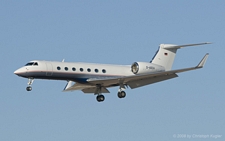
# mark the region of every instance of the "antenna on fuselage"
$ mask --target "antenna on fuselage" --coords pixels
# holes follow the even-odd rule
[[[66,60],[64,59],[61,61],[64,62]]]

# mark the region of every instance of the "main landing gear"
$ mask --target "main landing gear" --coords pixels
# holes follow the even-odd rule
[[[96,100],[99,102],[103,102],[105,99],[104,95],[100,94],[102,93],[102,86],[100,85],[96,85],[95,95],[96,94],[97,95]],[[118,97],[121,98],[125,98],[126,94],[124,90],[126,89],[125,86],[127,85],[121,84],[118,91]]]
[[[104,95],[100,94],[96,97],[96,100],[99,102],[103,102],[105,99]],[[122,92],[118,92],[118,97],[121,98],[125,98],[126,94],[124,91],[120,91]]]
[[[105,99],[104,95],[100,94],[102,93],[102,86],[100,85],[96,85],[96,89],[94,94],[97,95],[96,100],[99,102],[103,102]]]
[[[96,98],[97,101],[99,102],[103,102],[105,99],[104,95],[100,94],[98,94]],[[126,94],[125,91],[121,91],[119,92],[118,93],[118,97],[121,98],[125,98]]]
[[[125,91],[120,91],[122,92],[118,92],[118,97],[121,98],[125,98],[126,94]]]
[[[105,99],[104,95],[101,95],[101,94],[96,97],[96,98],[98,102],[103,102]]]
[[[126,94],[124,90],[126,89],[125,86],[126,85],[121,84],[118,91],[118,97],[121,98],[125,98]]]
[[[27,91],[31,91],[32,89],[32,87],[31,86],[34,80],[33,78],[29,78],[28,81],[28,86],[26,88]]]

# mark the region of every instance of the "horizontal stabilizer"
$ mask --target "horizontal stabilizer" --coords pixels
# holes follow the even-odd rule
[[[212,44],[209,42],[205,42],[205,43],[191,44],[181,45],[177,45],[165,46],[164,49],[179,49],[184,47],[193,46],[203,45],[208,44]]]

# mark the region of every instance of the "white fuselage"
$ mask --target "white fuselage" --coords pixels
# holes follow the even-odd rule
[[[63,62],[43,61],[30,61],[33,62],[37,62],[38,65],[27,65],[15,71],[16,74],[23,77],[28,78],[44,79],[63,80],[68,80],[77,82],[81,83],[85,83],[87,79],[91,78],[112,77],[118,77],[130,75],[134,75],[133,74],[130,70],[130,66],[112,65],[101,64],[87,63],[75,63]]]
[[[100,79],[101,78],[113,78],[126,76],[130,76],[137,75],[132,73],[130,65],[117,65],[105,64],[85,63],[78,63],[62,62],[44,61],[40,61],[34,60],[29,63],[23,67],[15,71],[14,73],[22,77],[28,78],[43,79],[64,80],[77,82],[82,83],[87,83],[86,79],[96,78]],[[156,70],[152,70],[152,72],[158,71]]]

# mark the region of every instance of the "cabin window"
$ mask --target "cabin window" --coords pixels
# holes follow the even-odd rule
[[[30,62],[25,65],[26,66],[31,66],[35,63],[34,62]]]
[[[65,67],[65,70],[68,71],[68,67]]]
[[[80,71],[83,72],[83,68],[80,68]]]
[[[76,71],[76,68],[73,67],[72,70],[75,71]]]
[[[91,72],[91,69],[89,68],[86,70],[89,72]]]
[[[58,65],[57,70],[61,70],[61,69]]]
[[[98,69],[95,69],[95,72],[98,73]]]
[[[101,71],[104,73],[106,73],[106,70],[104,69]]]

